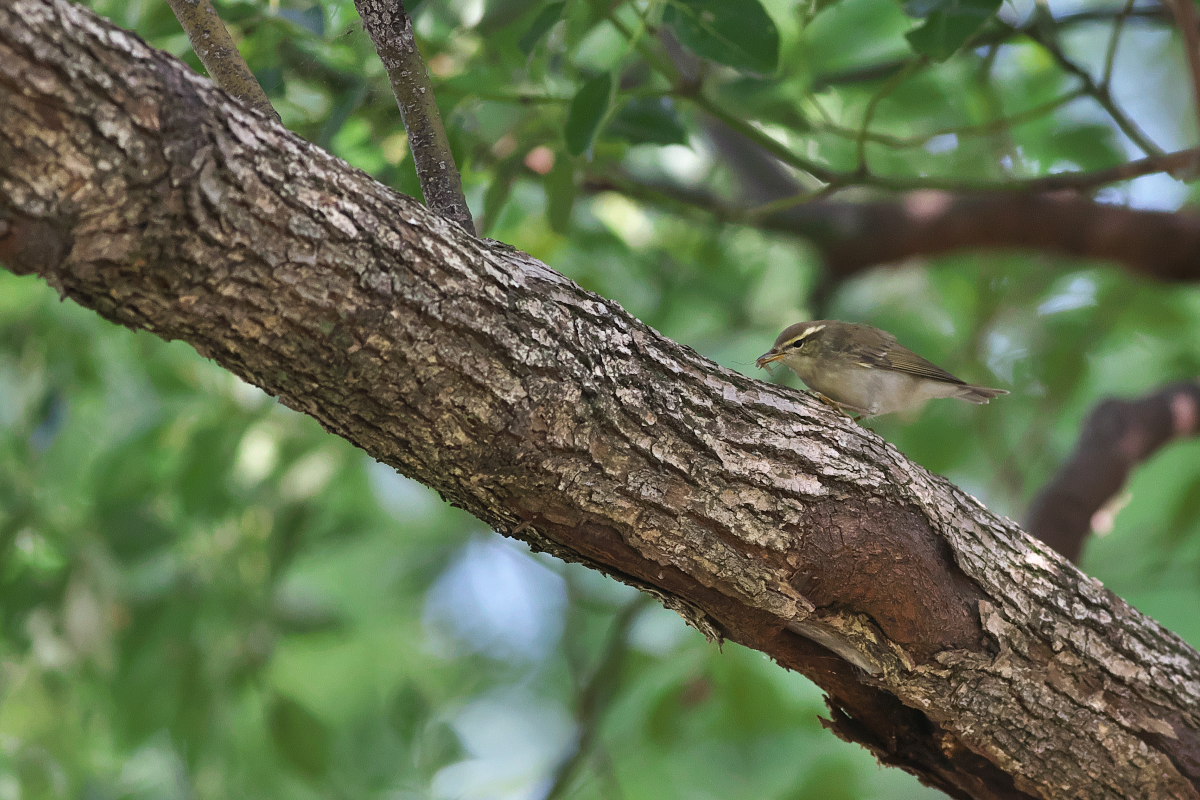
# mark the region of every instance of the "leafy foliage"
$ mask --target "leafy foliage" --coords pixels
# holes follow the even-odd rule
[[[937,60],[946,60],[967,43],[1000,8],[1000,0],[914,0],[906,5],[906,13],[923,20],[922,25],[906,34],[907,39],[915,51]]]
[[[612,74],[605,72],[583,83],[570,104],[565,129],[565,135],[568,153],[577,156],[589,153],[600,127],[609,115],[613,100],[615,86]]]
[[[779,34],[773,20],[756,0],[748,0],[735,4],[714,0],[675,0],[667,5],[664,20],[683,43],[700,56],[739,69],[762,73],[771,73],[776,69],[779,50]]]
[[[583,729],[596,730],[595,745],[566,787],[579,798],[736,797],[922,798],[935,795],[819,730],[820,697],[806,682],[733,645],[719,652],[673,616],[600,577],[527,554],[184,348],[113,328],[34,281],[0,273],[0,686],[0,797],[539,797]],[[773,152],[792,177],[813,166],[861,195],[890,181],[996,182],[1057,170],[1103,168],[1138,154],[1138,144],[1062,60],[1107,86],[1164,148],[1179,145],[1188,103],[1186,82],[1133,55],[1105,64],[1117,12],[1037,24],[1056,35],[1031,39],[1024,19],[998,19],[992,0],[901,5],[894,0],[557,2],[424,0],[415,19],[473,206],[489,235],[516,244],[720,363],[761,378],[752,361],[787,323],[824,316],[873,322],[963,377],[1015,390],[986,409],[940,402],[911,426],[888,418],[871,424],[909,455],[1016,517],[1071,449],[1080,419],[1101,396],[1140,393],[1199,370],[1200,302],[1194,289],[1147,286],[1111,267],[1026,255],[958,255],[832,281],[804,240],[727,220],[726,208],[779,200],[737,159],[744,151]],[[289,127],[405,193],[417,194],[416,178],[383,71],[348,2],[230,0],[218,6]],[[1198,645],[1197,451],[1195,443],[1176,446],[1139,471],[1112,535],[1092,544],[1084,567]],[[96,9],[198,67],[165,3],[93,0]],[[1110,190],[1111,199],[1171,208],[1185,197],[1178,183],[1151,177]],[[1137,52],[1162,38],[1162,21],[1125,25],[1119,54]],[[605,702],[586,714],[579,699],[591,685]],[[723,147],[717,126],[742,132],[741,145]],[[811,200],[811,185],[798,180],[796,202]]]

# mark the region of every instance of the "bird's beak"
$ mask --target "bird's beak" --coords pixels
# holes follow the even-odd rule
[[[784,353],[772,350],[758,357],[756,360],[756,366],[760,368],[766,368],[767,365],[782,358]]]

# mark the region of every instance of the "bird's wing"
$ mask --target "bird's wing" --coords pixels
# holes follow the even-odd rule
[[[869,347],[859,354],[864,366],[890,370],[922,378],[956,384],[964,384],[965,382],[933,363],[898,344],[892,344],[891,348],[879,347]]]

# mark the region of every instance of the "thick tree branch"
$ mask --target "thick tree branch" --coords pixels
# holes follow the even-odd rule
[[[462,188],[461,178],[454,159],[426,67],[416,43],[412,22],[401,0],[355,0],[355,5],[385,67],[408,134],[409,143],[426,203],[435,211],[458,224],[471,234],[476,231]]]
[[[1137,400],[1106,400],[1095,408],[1085,422],[1073,454],[1035,500],[1030,509],[1028,530],[1070,560],[1077,560],[1097,514],[1118,494],[1134,467],[1174,440],[1200,434],[1200,382],[1187,381],[1170,385]]]
[[[822,252],[829,270],[844,277],[874,266],[917,256],[930,256],[967,249],[1029,249],[1075,257],[1117,262],[1131,272],[1164,281],[1193,281],[1200,278],[1200,215],[1188,212],[1171,213],[1136,209],[1101,203],[1071,193],[1035,194],[960,195],[933,191],[909,193],[894,200],[859,203],[821,202],[774,214],[764,221],[764,227],[806,235]]]
[[[880,438],[799,394],[724,370],[518,251],[478,239],[282,129],[227,103],[207,80],[64,0],[12,0],[0,6],[0,259],[17,273],[38,273],[63,293],[121,324],[182,340],[509,535],[642,587],[710,633],[742,642],[809,676],[830,694],[834,730],[957,797],[1200,798],[1200,655],[962,491],[913,464]]]
[[[932,190],[902,194],[895,199],[861,202],[818,201],[758,214],[732,207],[708,192],[674,185],[640,183],[615,174],[591,179],[584,186],[591,191],[611,190],[674,209],[691,209],[718,219],[798,236],[813,244],[822,254],[825,265],[836,278],[846,278],[872,267],[914,257],[927,257],[968,249],[1024,249],[1119,263],[1132,273],[1171,283],[1200,279],[1200,215],[1190,211],[1168,212],[1134,209],[1098,202],[1073,193],[1027,194],[1020,193],[960,194]]]
[[[258,81],[241,55],[228,30],[209,0],[167,0],[187,35],[194,51],[218,86],[253,107],[279,120],[279,116]]]

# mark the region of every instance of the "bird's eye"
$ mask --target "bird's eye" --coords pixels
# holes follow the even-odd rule
[[[799,339],[790,343],[788,346],[793,349],[799,349],[804,343],[805,339]]]

